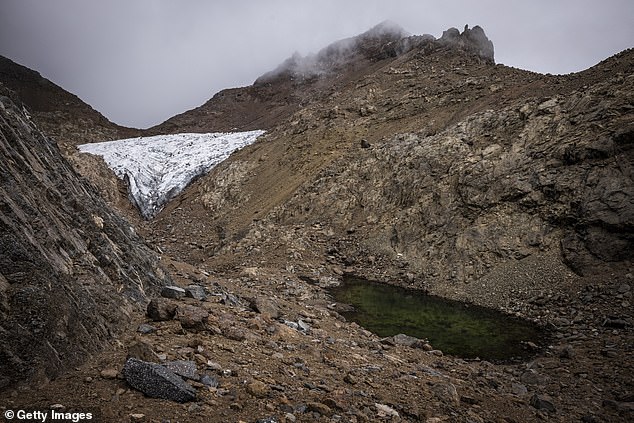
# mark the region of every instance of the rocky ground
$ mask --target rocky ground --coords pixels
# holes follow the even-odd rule
[[[420,421],[429,422],[628,421],[633,413],[632,382],[633,362],[631,301],[633,280],[630,272],[623,280],[606,275],[594,284],[591,278],[577,282],[585,287],[555,296],[537,296],[525,304],[523,315],[545,323],[553,336],[547,345],[536,345],[535,358],[527,362],[499,364],[448,357],[424,344],[405,345],[381,339],[337,314],[325,289],[307,283],[288,271],[250,267],[236,274],[219,274],[204,266],[197,267],[163,257],[164,263],[180,287],[203,286],[207,298],[154,298],[147,315],[135,314],[126,334],[88,362],[47,385],[16,388],[7,392],[1,405],[8,409],[61,404],[68,410],[95,410],[106,421],[247,421]],[[197,399],[183,403],[146,397],[127,382],[123,369],[128,357],[164,364],[181,374],[194,389]],[[167,291],[165,296],[179,296]]]

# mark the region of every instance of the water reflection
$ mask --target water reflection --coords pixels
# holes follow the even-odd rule
[[[466,358],[478,358],[495,361],[503,361],[527,358],[534,352],[526,349],[526,342],[540,343],[546,337],[536,324],[515,318],[494,310],[426,295],[420,292],[357,278],[346,278],[341,285],[330,289],[331,294],[337,302],[352,305],[352,310],[340,312],[346,318],[383,337],[402,333],[419,338],[427,338],[434,347],[448,354]]]

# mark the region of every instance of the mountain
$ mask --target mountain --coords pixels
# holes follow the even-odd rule
[[[257,141],[236,152],[190,185],[150,221],[134,221],[134,228],[159,254],[174,284],[190,289],[203,287],[197,298],[178,298],[183,292],[170,287],[143,312],[133,306],[159,293],[152,287],[169,283],[155,267],[156,257],[107,208],[56,153],[54,144],[39,135],[19,106],[3,101],[9,135],[0,165],[5,190],[2,219],[9,235],[2,272],[3,314],[10,304],[8,330],[11,365],[1,369],[6,385],[16,378],[12,368],[29,369],[27,346],[40,357],[50,349],[33,341],[39,333],[59,352],[61,366],[80,361],[70,346],[93,352],[86,338],[53,335],[79,310],[85,326],[102,335],[101,310],[112,309],[113,329],[129,321],[133,328],[114,333],[116,343],[45,387],[22,391],[7,388],[0,397],[0,407],[11,410],[37,403],[98,408],[107,420],[250,421],[316,420],[369,421],[628,421],[632,412],[632,286],[634,239],[634,50],[626,50],[582,72],[568,75],[543,75],[494,63],[494,48],[481,27],[446,30],[441,37],[410,35],[387,21],[361,35],[335,43],[309,57],[294,56],[246,87],[222,91],[201,107],[175,117],[143,134],[266,129]],[[492,362],[450,356],[426,342],[399,335],[381,338],[340,315],[346,305],[336,304],[327,289],[347,276],[359,276],[460,301],[451,307],[459,309],[483,305],[538,325],[543,335],[521,343],[531,361]],[[197,392],[197,402],[184,408],[166,399],[147,399],[138,391],[157,384],[129,381],[129,357],[150,361],[152,373],[176,372],[189,380],[188,392]],[[72,163],[108,196],[121,185],[98,158],[76,153]],[[19,282],[42,283],[42,271],[71,294],[55,296],[45,283],[22,293]],[[19,344],[20,327],[28,327],[30,344]],[[44,297],[62,305],[40,312]],[[19,313],[21,301],[32,301],[28,316]],[[487,331],[479,337],[486,344],[499,334]],[[77,308],[63,306],[77,297]]]
[[[491,273],[495,268],[525,257],[553,254],[581,275],[598,265],[632,259],[632,118],[629,112],[631,51],[626,51],[584,72],[563,76],[544,75],[493,64],[492,47],[480,27],[463,31],[447,30],[438,41],[429,36],[409,37],[397,31],[378,31],[381,37],[362,36],[332,45],[311,58],[292,58],[245,90],[256,89],[262,84],[280,84],[313,93],[315,99],[272,128],[265,139],[235,154],[181,196],[177,206],[196,216],[192,221],[174,217],[169,206],[153,226],[158,233],[166,223],[205,248],[186,254],[196,261],[216,256],[237,264],[245,260],[241,252],[247,246],[259,245],[257,256],[268,262],[283,260],[285,251],[298,249],[326,267],[327,250],[336,243],[343,267],[352,262],[355,273],[385,274],[386,279],[410,275],[416,286],[447,295],[472,298],[471,283]],[[316,72],[307,76],[305,63],[316,64]],[[308,251],[299,246],[319,238]],[[200,230],[202,226],[218,228],[216,233]]]
[[[122,138],[138,135],[138,131],[131,128],[122,127],[111,122],[100,113],[77,97],[42,76],[38,73],[7,58],[0,56],[0,81],[20,98],[39,127],[48,135],[63,146]]]
[[[468,29],[462,34],[456,30],[447,31],[437,42],[432,35],[420,36],[410,36],[397,24],[386,21],[357,36],[335,42],[313,55],[302,57],[297,54],[288,59],[277,68],[261,76],[250,87],[236,88],[221,91],[201,106],[173,117],[147,131],[152,135],[164,133],[242,131],[272,128],[299,110],[320,102],[337,92],[340,87],[375,71],[375,66],[385,60],[402,54],[414,48],[439,48],[446,46],[472,51],[484,60],[493,62],[493,46],[480,27]]]
[[[31,387],[57,377],[99,351],[126,328],[131,314],[145,307],[145,297],[171,281],[158,264],[158,258],[139,238],[131,226],[108,207],[94,189],[79,176],[62,156],[56,144],[42,134],[14,93],[0,85],[0,234],[0,390],[17,386],[18,382],[29,382]]]

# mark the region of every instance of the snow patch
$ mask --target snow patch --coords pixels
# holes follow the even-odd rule
[[[227,158],[233,152],[254,142],[265,130],[257,130],[248,132],[226,133],[189,133],[125,139],[106,142],[78,145],[80,152],[101,156],[118,177],[124,180],[128,184],[130,198],[146,219],[150,219],[160,212],[166,203],[180,193],[193,179],[210,171],[213,167]]]

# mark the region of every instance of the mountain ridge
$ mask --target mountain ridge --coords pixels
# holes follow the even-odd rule
[[[454,28],[445,32],[438,41],[432,35],[412,36],[395,23],[386,21],[357,36],[337,41],[320,50],[317,54],[304,57],[293,55],[273,70],[262,74],[251,86],[222,90],[201,106],[179,114],[147,130],[148,134],[184,132],[210,132],[236,130],[268,129],[284,120],[301,108],[328,95],[347,79],[356,77],[370,71],[374,65],[386,59],[396,57],[416,48],[430,51],[446,48],[464,51],[475,55],[485,61],[493,63],[493,46],[479,26],[469,29],[465,27],[463,33]]]
[[[78,97],[45,78],[39,73],[0,55],[0,81],[17,95],[26,106],[39,126],[51,137],[60,143],[64,150],[78,144],[100,140],[103,141],[137,135],[138,130],[121,126],[111,122],[99,112]]]

